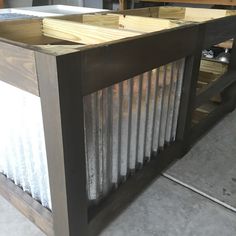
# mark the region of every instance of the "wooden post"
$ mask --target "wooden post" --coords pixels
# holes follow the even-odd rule
[[[199,25],[198,42],[196,45],[195,51],[193,55],[188,56],[186,59],[184,76],[183,83],[183,89],[179,114],[178,126],[177,131],[177,140],[184,140],[187,142],[185,143],[183,152],[185,153],[190,147],[189,146],[188,138],[190,134],[191,130],[192,116],[194,110],[194,106],[196,97],[196,91],[199,72],[202,53],[203,42],[204,40],[205,25]]]
[[[0,8],[4,8],[4,0],[0,0]]]
[[[126,0],[119,0],[119,9],[121,10],[125,10],[126,8]]]
[[[236,107],[236,76],[234,81],[234,83],[223,91],[222,94],[222,98],[223,102],[228,102],[230,99],[232,102],[232,107],[231,111],[233,111]],[[231,51],[230,62],[228,67],[228,71],[232,71],[232,72],[236,73],[236,39],[235,37],[233,44],[233,46]]]
[[[54,56],[36,52],[36,63],[38,75],[38,79],[42,108],[45,135],[47,156],[52,204],[52,208],[54,225],[54,232],[55,236],[86,236],[88,224],[87,211],[86,170],[84,138],[83,101],[80,72],[80,55],[77,53],[60,56]]]

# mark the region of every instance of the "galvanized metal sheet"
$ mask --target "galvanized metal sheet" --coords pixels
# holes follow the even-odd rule
[[[25,191],[31,193],[32,197],[41,202],[43,206],[51,208],[51,202],[49,186],[47,163],[44,138],[42,117],[41,106],[39,97],[33,95],[0,81],[0,106],[1,110],[0,123],[0,171]]]
[[[130,173],[134,174],[136,169],[141,168],[146,161],[150,160],[152,153],[157,152],[165,146],[165,143],[169,143],[175,139],[182,84],[184,60],[180,60],[137,76],[128,80],[99,91],[96,93],[85,97],[85,134],[87,138],[92,137],[92,141],[86,141],[86,145],[93,145],[85,149],[91,151],[86,154],[91,156],[87,157],[88,187],[88,196],[90,200],[98,200],[108,194],[111,189],[115,186],[116,187],[125,180]],[[86,101],[91,100],[91,96],[95,98],[94,104]],[[93,106],[88,109],[86,106]]]
[[[151,157],[153,152],[156,152],[175,139],[181,94],[184,65],[184,60],[180,60],[137,76],[84,97],[84,121],[87,174],[87,184],[88,200],[97,202],[126,179],[129,174],[134,174],[136,170],[142,167]],[[0,147],[0,170],[26,191],[30,192],[34,198],[42,202],[44,206],[51,208],[51,203],[43,132],[42,117],[39,98],[5,84],[0,83],[0,106],[4,112],[0,119],[1,132],[0,137],[2,145]],[[11,105],[5,106],[4,101],[10,97]],[[7,121],[11,115],[11,124]],[[33,110],[35,117],[31,114]]]

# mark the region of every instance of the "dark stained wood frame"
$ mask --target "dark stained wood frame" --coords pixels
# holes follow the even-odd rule
[[[195,128],[191,128],[191,122],[192,112],[195,107],[197,97],[196,92],[196,85],[200,64],[202,48],[236,37],[236,15],[203,23],[184,26],[175,29],[152,33],[91,47],[86,47],[77,52],[58,56],[44,53],[34,50],[25,48],[21,45],[13,47],[11,42],[0,42],[0,50],[9,49],[5,58],[0,58],[0,68],[4,68],[8,57],[12,56],[16,47],[23,51],[30,57],[34,54],[34,59],[30,68],[30,76],[25,77],[24,68],[17,81],[11,81],[11,77],[5,76],[17,72],[17,65],[6,67],[4,81],[41,97],[42,107],[51,192],[52,198],[52,214],[41,206],[37,205],[35,200],[28,196],[20,189],[7,181],[4,176],[0,176],[1,185],[0,193],[8,199],[47,234],[59,236],[97,235],[103,228],[115,216],[154,180],[166,168],[177,159],[183,156],[193,143],[224,115],[234,109],[236,104],[236,96],[234,84],[236,80],[235,64],[236,52],[234,44],[231,62],[228,73],[232,75],[231,85],[224,89],[224,101],[219,109],[213,113]],[[152,160],[141,170],[131,177],[127,181],[95,207],[88,207],[86,188],[86,169],[84,143],[83,97],[86,95],[144,72],[184,57],[186,58],[183,87],[178,125],[177,139],[158,154],[158,158],[153,154]],[[213,88],[208,88],[209,92],[214,89],[214,93],[221,92],[222,86],[226,82],[221,82]],[[26,58],[16,57],[19,63]],[[41,215],[40,224],[36,219]],[[211,37],[213,32],[215,37]]]

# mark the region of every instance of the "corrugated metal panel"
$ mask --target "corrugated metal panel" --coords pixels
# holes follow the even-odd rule
[[[87,170],[87,182],[88,200],[97,202],[120,184],[125,181],[128,175],[134,174],[137,169],[142,168],[145,162],[150,160],[152,153],[158,153],[159,150],[164,148],[165,144],[175,140],[182,86],[184,66],[184,59],[182,59],[117,84],[84,97],[85,143]],[[40,100],[39,98],[4,83],[0,81],[0,105],[2,113],[0,117],[0,171],[42,203],[46,207],[51,208],[51,204],[46,157]]]
[[[145,162],[150,160],[152,153],[157,152],[175,139],[181,94],[184,65],[184,59],[183,59],[142,74],[118,84],[95,93],[84,98],[85,112],[85,123],[86,147],[90,152],[87,151],[88,193],[88,198],[93,201],[97,201],[106,195],[114,186],[116,187],[125,180],[129,174],[134,174],[136,169],[142,168]]]
[[[4,173],[9,178],[14,181],[14,183],[22,187],[23,190],[32,194],[32,197],[42,202],[42,205],[51,208],[50,192],[49,188],[45,146],[44,139],[42,117],[40,99],[35,96],[0,81],[0,106],[1,110],[0,123],[0,172]]]

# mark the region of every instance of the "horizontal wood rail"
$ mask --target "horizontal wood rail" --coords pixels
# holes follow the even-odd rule
[[[226,73],[225,74],[215,81],[202,88],[197,95],[195,105],[195,107],[198,107],[209,100],[212,97],[223,91],[226,87],[230,86],[232,83],[236,82],[236,71],[230,71]]]
[[[111,194],[108,198],[103,200],[103,201],[98,207],[94,209],[90,209],[89,214],[89,235],[95,236],[104,228],[104,224],[106,225],[112,221],[119,214],[123,211],[128,204],[142,192],[151,184],[154,179],[161,175],[162,171],[168,167],[172,163],[182,156],[182,145],[180,142],[176,142],[166,148],[165,151],[158,153],[158,157],[153,156],[153,159],[141,170],[137,171],[137,173],[126,181],[117,191]]]
[[[49,236],[53,236],[53,226],[52,213],[35,200],[28,194],[25,192],[2,174],[0,174],[0,194],[14,206],[24,215],[28,218],[35,224],[45,233]]]
[[[233,98],[225,102],[218,106],[215,110],[210,113],[201,121],[191,129],[189,140],[188,140],[190,145],[192,145],[198,140],[205,134],[213,127],[225,116],[235,108],[235,98]]]
[[[82,95],[87,95],[107,87],[148,71],[177,60],[186,57],[194,52],[195,47],[198,37],[198,27],[193,27],[190,25],[188,26],[180,27],[167,32],[165,31],[150,33],[147,35],[141,35],[131,39],[124,39],[117,42],[112,42],[108,44],[101,45],[95,48],[82,48],[80,52],[82,65],[81,72],[83,76],[82,86],[83,88]],[[101,68],[106,68],[106,70],[101,70]],[[96,75],[96,80],[94,80],[94,75]]]

